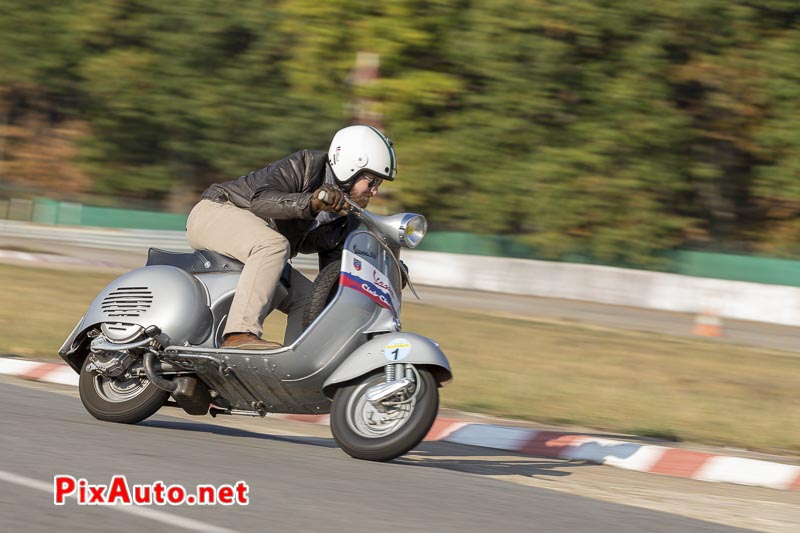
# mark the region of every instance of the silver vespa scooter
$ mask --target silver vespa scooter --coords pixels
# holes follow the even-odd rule
[[[349,202],[351,211],[363,224],[346,239],[341,262],[329,265],[318,274],[304,316],[305,331],[291,344],[277,350],[261,351],[220,348],[224,326],[243,263],[210,251],[179,253],[150,249],[146,266],[120,276],[101,291],[58,352],[79,375],[79,393],[86,410],[99,420],[134,424],[154,414],[172,397],[179,407],[194,415],[238,414],[264,417],[267,413],[330,414],[331,430],[338,445],[354,458],[378,461],[392,460],[415,447],[430,430],[438,410],[438,387],[452,379],[450,364],[435,341],[417,334],[401,331],[401,289],[409,282],[406,270],[398,258],[401,247],[416,248],[428,229],[424,216],[407,213],[381,217]],[[274,308],[288,295],[288,276],[284,276],[276,291]]]

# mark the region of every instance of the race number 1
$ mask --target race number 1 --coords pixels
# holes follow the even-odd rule
[[[384,347],[384,354],[387,360],[394,362],[402,360],[410,353],[411,347],[410,343],[405,339],[399,338],[391,341]]]

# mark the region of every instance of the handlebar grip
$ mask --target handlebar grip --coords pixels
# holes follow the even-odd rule
[[[341,213],[348,211],[353,212],[361,212],[361,207],[357,204],[350,198],[346,195],[344,195],[344,200],[348,206]],[[327,205],[332,205],[332,199],[329,197],[331,196],[326,190],[322,190],[317,193],[317,198],[322,202]]]

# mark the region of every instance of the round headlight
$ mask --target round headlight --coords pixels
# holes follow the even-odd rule
[[[420,215],[409,215],[403,222],[400,229],[400,239],[402,244],[410,248],[414,248],[421,242],[425,235],[427,230],[427,222],[424,216]]]

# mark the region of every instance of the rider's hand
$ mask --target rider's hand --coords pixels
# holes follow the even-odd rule
[[[321,210],[337,213],[347,213],[347,205],[344,193],[339,189],[327,184],[325,184],[313,193],[311,201],[311,210],[315,213]],[[319,198],[321,192],[325,191],[325,199],[324,201]]]

